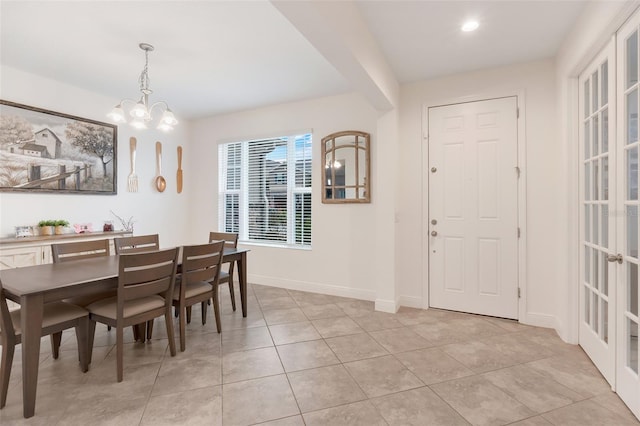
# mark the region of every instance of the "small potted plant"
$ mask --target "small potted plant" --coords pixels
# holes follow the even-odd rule
[[[68,226],[69,222],[65,220],[55,220],[54,223],[55,229],[55,233],[56,235],[60,235],[64,234],[64,228]]]
[[[52,235],[53,233],[53,227],[55,226],[56,222],[57,221],[51,220],[41,220],[38,224],[38,225],[40,229],[40,235],[47,236]]]

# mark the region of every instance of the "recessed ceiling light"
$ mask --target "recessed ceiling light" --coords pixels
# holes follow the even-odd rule
[[[470,32],[476,30],[479,26],[479,25],[478,21],[472,20],[466,22],[462,25],[461,30],[464,32]]]

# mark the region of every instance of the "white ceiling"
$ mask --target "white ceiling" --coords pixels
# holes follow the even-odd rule
[[[352,91],[348,81],[267,1],[83,1],[2,1],[0,5],[0,64],[44,76],[116,98],[138,96],[138,77],[144,64],[144,54],[137,46],[139,42],[149,42],[157,48],[150,55],[149,74],[153,93],[150,100],[166,99],[179,118],[195,118],[278,103]],[[581,1],[388,1],[357,1],[358,9],[400,82],[409,82],[464,71],[552,57],[585,4]],[[463,35],[458,28],[468,16],[480,20],[480,30]]]

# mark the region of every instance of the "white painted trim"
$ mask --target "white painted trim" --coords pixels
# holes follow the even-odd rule
[[[397,312],[399,307],[399,303],[395,301],[391,300],[377,299],[375,301],[375,311],[377,311],[389,313],[395,313]]]
[[[546,328],[551,328],[557,330],[558,322],[556,317],[552,315],[539,313],[530,312],[524,314],[520,320],[521,323],[528,325]]]
[[[422,302],[421,306],[424,310],[429,308],[429,266],[428,262],[429,238],[425,231],[429,229],[428,218],[429,202],[427,193],[428,189],[429,169],[428,149],[424,149],[428,144],[428,112],[429,108],[460,103],[472,102],[509,97],[516,97],[519,116],[517,121],[518,147],[518,164],[521,174],[518,183],[518,225],[521,231],[521,235],[518,244],[518,284],[521,290],[521,297],[518,303],[518,321],[525,322],[527,313],[527,239],[527,206],[526,179],[527,173],[526,166],[527,162],[526,154],[527,150],[526,137],[526,98],[524,89],[516,89],[503,92],[491,92],[448,99],[437,102],[432,102],[422,105],[422,142],[421,146],[422,154],[422,178],[421,185],[422,207],[422,218],[421,225],[423,266],[422,271]]]
[[[399,305],[401,306],[413,308],[422,309],[424,308],[422,298],[414,296],[400,296],[399,301]]]
[[[357,299],[371,301],[376,301],[376,293],[374,290],[362,289],[356,289],[345,286],[335,285],[295,280],[284,279],[280,277],[276,277],[252,274],[248,274],[247,278],[249,283],[267,286],[277,287],[289,289],[330,295]]]

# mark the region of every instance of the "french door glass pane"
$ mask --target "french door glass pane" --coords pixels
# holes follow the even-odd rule
[[[608,62],[605,61],[601,66],[601,73],[602,83],[601,87],[602,93],[602,99],[601,101],[603,106],[607,104],[608,102]]]
[[[593,263],[594,267],[593,278],[593,288],[597,290],[599,289],[599,285],[600,277],[599,273],[600,259],[600,251],[594,248],[593,251]],[[594,293],[594,298],[598,297]],[[594,299],[594,307],[596,302]]]
[[[599,178],[599,171],[600,173],[598,159],[593,160],[593,174],[594,172],[593,181],[593,200],[598,200],[600,199],[599,186],[600,183]]]
[[[630,87],[637,83],[638,79],[638,33],[634,32],[626,41],[626,58],[627,62],[626,77],[626,88]]]
[[[598,86],[598,73],[596,70],[596,72],[592,74],[592,91],[593,101],[592,99],[593,104],[592,106],[593,112],[597,111],[599,107],[598,98],[599,93]]]
[[[590,325],[591,323],[591,311],[590,307],[591,303],[590,296],[591,296],[591,292],[588,286],[585,286],[584,289],[585,308],[585,313],[584,318],[586,323]]]
[[[602,300],[602,313],[603,321],[602,338],[605,343],[608,343],[608,303],[606,300]]]
[[[609,187],[608,182],[609,172],[609,168],[608,157],[603,157],[601,161],[602,161],[602,200],[608,200],[609,198]]]
[[[609,217],[608,216],[608,205],[603,205],[601,206],[602,214],[601,218],[602,226],[602,231],[601,229],[602,237],[602,241],[601,245],[605,248],[609,248],[608,222]]]
[[[599,151],[599,124],[598,115],[597,115],[593,117],[593,156],[598,155]]]
[[[627,200],[638,200],[638,147],[634,147],[627,150],[627,159],[626,163],[627,179],[628,188],[627,195]]]
[[[585,174],[584,172],[585,180],[585,201],[587,201],[591,200],[591,194],[590,187],[591,189],[590,180],[590,172],[591,174],[590,162],[585,163]]]
[[[585,118],[589,116],[590,114],[590,84],[588,80],[584,82],[584,114]]]
[[[588,119],[584,124],[584,149],[585,159],[589,159],[591,155],[590,154],[590,122]]]
[[[627,251],[626,255],[638,259],[638,206],[627,206],[626,223]]]
[[[636,88],[631,92],[626,95],[627,97],[627,143],[629,144],[634,142],[638,140],[638,89]]]
[[[593,302],[593,307],[592,305],[594,317],[593,326],[594,327],[592,327],[596,334],[599,334],[599,328],[600,322],[598,304],[599,298],[595,292],[594,291],[592,300]]]
[[[627,345],[628,348],[627,365],[630,368],[636,373],[638,373],[638,324],[631,319],[627,319],[628,338]]]
[[[591,281],[590,252],[591,252],[590,248],[585,246],[585,283],[589,284]]]
[[[607,260],[607,255],[603,254],[602,260],[603,258],[603,280],[602,291],[605,296],[608,296],[609,285],[608,273],[609,263]]]
[[[591,206],[589,205],[585,205],[585,242],[590,242],[591,240],[590,232],[591,226],[590,218]]]
[[[628,309],[633,315],[638,316],[638,265],[633,263],[629,262],[628,271],[628,294],[627,292],[628,300]]]
[[[593,205],[593,219],[592,217],[593,223],[593,237],[592,242],[597,245],[599,242],[599,205]]]
[[[609,137],[608,132],[608,126],[609,122],[608,109],[604,109],[602,112],[601,135],[602,149],[602,153],[607,153],[609,148],[608,145],[608,141]]]

